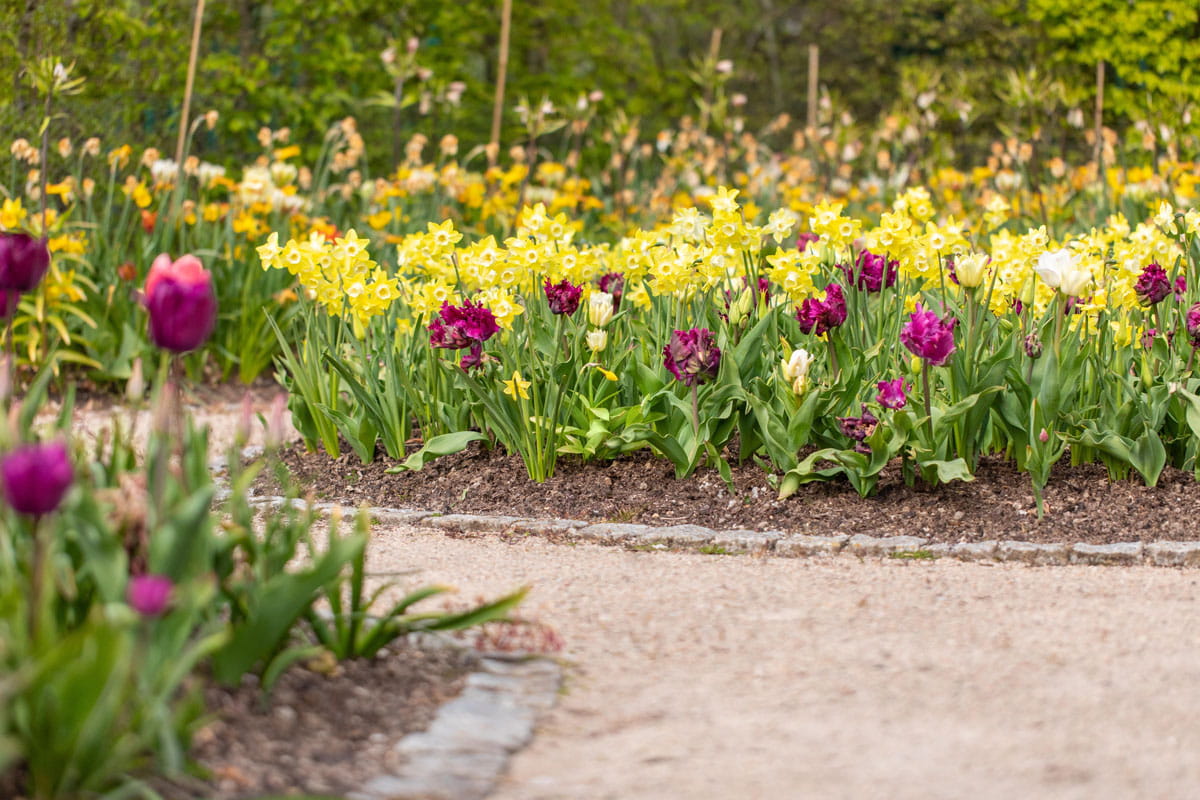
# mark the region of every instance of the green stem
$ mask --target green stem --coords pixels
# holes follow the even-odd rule
[[[691,386],[691,399],[692,419],[694,435],[698,441],[699,435],[699,421],[698,398],[698,385]]]
[[[925,413],[927,419],[926,423],[930,440],[930,449],[934,447],[933,433],[934,435],[931,409],[931,400],[929,374],[930,367],[928,362],[922,359],[921,366],[921,370],[923,401]]]

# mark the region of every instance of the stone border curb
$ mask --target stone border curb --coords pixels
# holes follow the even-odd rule
[[[398,774],[385,774],[368,779],[361,791],[348,793],[348,800],[481,800],[491,793],[507,767],[510,756],[530,742],[539,716],[554,707],[562,679],[561,669],[555,662],[540,658],[516,660],[482,657],[479,670],[470,675],[461,694],[441,707],[427,730],[410,734],[395,745],[392,752],[403,761]]]
[[[368,507],[368,513],[378,522],[407,524],[419,528],[445,532],[552,537],[570,542],[583,542],[641,550],[679,550],[722,555],[737,554],[824,558],[840,555],[911,560],[950,558],[975,563],[1022,563],[1032,566],[1070,565],[1200,567],[1200,542],[1161,541],[1105,544],[992,541],[953,544],[932,542],[917,536],[874,537],[862,534],[811,535],[777,531],[719,530],[696,525],[655,526],[619,523],[588,523],[571,519],[528,518],[500,515],[444,514],[427,511]],[[254,506],[279,505],[285,500],[280,497],[260,497],[251,501]],[[318,503],[313,508],[326,513],[339,504]]]

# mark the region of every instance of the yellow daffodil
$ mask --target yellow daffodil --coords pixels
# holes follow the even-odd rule
[[[528,388],[532,385],[530,381],[523,380],[519,371],[514,371],[512,379],[503,381],[505,388],[503,393],[515,399],[529,399]]]

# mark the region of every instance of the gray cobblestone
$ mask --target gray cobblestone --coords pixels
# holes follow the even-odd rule
[[[1193,567],[1200,566],[1200,542],[1182,542],[1167,541],[1151,543],[1145,546],[1145,554],[1148,562],[1157,566],[1182,567]]]
[[[421,526],[466,532],[503,532],[522,519],[514,516],[499,516],[456,514],[442,516],[430,516],[421,521]]]
[[[960,543],[954,545],[951,550],[953,556],[961,560],[977,562],[991,562],[997,559],[998,541],[986,541],[984,542]]]
[[[796,557],[819,556],[829,556],[836,555],[845,545],[849,537],[843,534],[827,536],[795,534],[783,538],[776,542],[775,551],[777,555]]]
[[[647,536],[654,530],[651,526],[636,524],[608,523],[601,523],[591,525],[578,529],[575,535],[584,540],[607,544],[628,544],[649,543]]]
[[[1072,563],[1077,563],[1101,565],[1125,565],[1141,563],[1143,552],[1143,545],[1139,542],[1134,543],[1119,543],[1098,545],[1081,543],[1077,543],[1072,547],[1070,559]]]
[[[844,551],[863,556],[884,556],[898,552],[912,552],[920,549],[927,540],[918,537],[908,536],[886,537],[874,537],[862,534],[856,534],[847,541]]]
[[[997,554],[1002,560],[1022,562],[1032,565],[1056,565],[1068,563],[1069,557],[1068,546],[1060,543],[1044,544],[1017,541],[1015,542],[1002,542],[998,544]]]
[[[773,551],[778,541],[784,538],[785,534],[779,531],[760,532],[742,529],[716,531],[711,541],[711,546],[720,548],[730,553],[755,554],[764,554]]]

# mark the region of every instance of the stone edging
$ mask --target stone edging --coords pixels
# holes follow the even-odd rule
[[[349,800],[481,800],[491,793],[507,767],[510,756],[530,741],[539,715],[553,708],[561,682],[561,670],[555,662],[543,658],[509,659],[484,656],[477,671],[469,675],[461,695],[440,707],[427,730],[409,734],[394,746],[393,753],[403,761],[395,774],[383,774],[368,779],[360,791],[348,793]]]
[[[990,541],[958,544],[934,543],[917,536],[874,537],[862,534],[806,535],[778,531],[718,530],[696,525],[653,526],[638,524],[605,523],[591,524],[577,520],[493,515],[443,514],[426,511],[368,507],[368,512],[375,521],[443,531],[546,537],[637,549],[694,551],[711,554],[748,554],[784,557],[821,557],[844,556],[925,559],[949,558],[980,563],[1015,562],[1037,566],[1078,564],[1089,565],[1144,565],[1170,567],[1200,567],[1200,542],[1157,541],[1107,544],[1037,543],[1018,541]],[[283,497],[262,497],[251,501],[256,505],[279,505]],[[319,503],[314,508],[326,512],[339,504]]]

